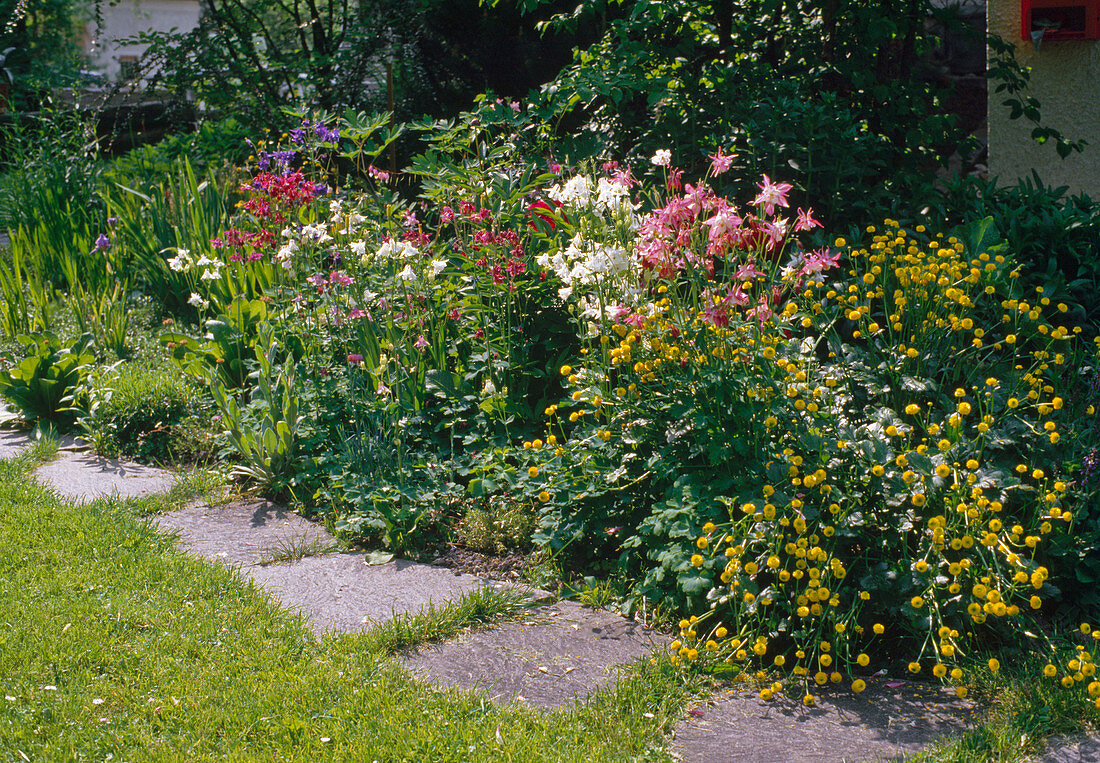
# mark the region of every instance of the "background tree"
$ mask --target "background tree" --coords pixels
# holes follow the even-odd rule
[[[0,0],[0,79],[10,84],[9,109],[17,111],[37,108],[49,88],[71,84],[77,80],[84,65],[84,57],[77,42],[86,24],[97,19],[99,0],[90,3],[77,0]]]
[[[469,105],[473,95],[489,90],[519,94],[543,82],[569,60],[573,35],[540,36],[535,29],[536,17],[525,20],[513,9],[483,7],[475,0],[345,0],[323,3],[313,0],[280,0],[274,3],[251,0],[206,0],[200,26],[186,33],[144,35],[140,39],[150,45],[144,64],[155,85],[182,96],[192,95],[214,109],[230,109],[234,115],[256,124],[276,125],[283,121],[282,108],[289,104],[317,109],[380,109],[386,105],[387,69],[391,70],[396,89],[396,110],[400,119],[449,113]]]

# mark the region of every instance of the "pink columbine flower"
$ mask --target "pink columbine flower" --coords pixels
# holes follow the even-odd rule
[[[762,191],[753,201],[753,205],[762,205],[767,215],[773,215],[776,206],[788,208],[787,195],[792,188],[792,184],[784,183],[772,183],[767,175],[763,175],[763,182],[757,185]]]
[[[813,212],[812,207],[805,210],[798,208],[796,222],[794,226],[795,232],[811,230],[816,227],[823,227],[821,222],[812,217]]]
[[[444,206],[440,213],[440,219],[442,223],[446,224],[451,223],[454,219],[454,210],[449,206]]]
[[[723,154],[720,146],[714,155],[710,155],[711,163],[711,173],[715,176],[722,174],[728,170],[735,156],[734,154]]]
[[[428,341],[424,335],[420,335],[414,345],[418,351],[424,351],[429,345]]]
[[[704,222],[709,228],[709,239],[713,241],[730,238],[736,232],[743,222],[742,218],[731,208],[726,207],[718,210],[714,216]]]
[[[347,360],[349,364],[357,364],[363,362],[364,356],[361,354],[351,353],[347,355]]]
[[[759,270],[756,266],[755,260],[751,259],[740,265],[734,275],[733,280],[737,282],[751,281],[758,277],[766,275],[764,272]]]
[[[840,256],[839,252],[831,252],[827,249],[823,248],[803,255],[803,265],[800,272],[803,276],[821,272],[838,266]]]

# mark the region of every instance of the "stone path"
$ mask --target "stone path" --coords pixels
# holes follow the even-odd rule
[[[795,698],[779,697],[765,703],[755,691],[732,691],[718,697],[708,706],[697,708],[677,732],[675,746],[686,760],[712,763],[747,763],[776,760],[829,762],[903,759],[941,738],[967,729],[975,717],[975,704],[957,698],[952,690],[935,686],[879,678],[867,680],[868,688],[858,696],[845,689],[815,689],[816,705],[808,708]],[[730,738],[738,739],[737,747],[729,747]]]
[[[71,445],[61,447],[55,460],[41,466],[37,471],[37,476],[64,496],[77,500],[86,501],[113,495],[124,498],[148,496],[169,490],[175,482],[173,475],[166,471],[115,459],[104,458]]]
[[[495,628],[470,632],[451,642],[429,647],[405,658],[403,663],[414,672],[436,683],[484,691],[494,700],[505,702],[518,701],[545,708],[557,707],[588,694],[613,680],[616,666],[654,652],[668,642],[662,635],[612,613],[585,608],[573,602],[560,602],[552,605],[540,607],[523,620],[507,623]]]
[[[429,605],[442,605],[483,586],[508,585],[444,568],[401,560],[369,565],[364,555],[336,551],[335,539],[319,526],[282,507],[263,501],[241,501],[220,506],[196,504],[154,518],[160,530],[176,534],[182,550],[235,567],[290,608],[308,616],[318,632],[353,632],[367,629],[398,614],[416,612]],[[974,705],[934,686],[877,679],[859,696],[843,691],[817,691],[818,703],[812,709],[786,697],[763,703],[754,691],[726,691],[691,709],[674,731],[673,756],[683,761],[842,761],[897,760],[922,750],[928,743],[966,729],[974,720]],[[483,692],[497,703],[521,702],[548,709],[566,706],[615,680],[618,666],[667,647],[667,637],[614,614],[585,608],[573,602],[535,603],[522,619],[467,633],[446,643],[431,645],[398,658],[411,672],[432,683]],[[39,467],[37,475],[64,496],[83,501],[109,495],[139,496],[170,489],[174,481],[172,473],[65,448],[55,461]],[[1037,760],[1052,763],[1100,759],[1099,740],[1055,740]],[[0,430],[0,459],[14,455],[31,442],[26,434]]]

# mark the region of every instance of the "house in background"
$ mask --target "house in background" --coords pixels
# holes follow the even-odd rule
[[[1083,193],[1100,200],[1100,0],[988,0],[987,25],[988,32],[1016,44],[1016,59],[1030,70],[1031,79],[1028,94],[1040,103],[1042,123],[1056,129],[1069,141],[1085,140],[1088,144],[1083,151],[1061,160],[1052,144],[1041,145],[1031,138],[1032,123],[1024,119],[1011,120],[1002,95],[994,92],[996,83],[991,83],[988,102],[988,164],[990,175],[998,177],[1004,185],[1031,176],[1033,169],[1046,185],[1069,187],[1071,193]]]
[[[127,44],[121,42],[144,32],[189,31],[198,25],[202,10],[200,0],[116,0],[99,4],[101,17],[86,24],[81,42],[83,51],[88,57],[93,71],[105,75],[112,83],[133,79],[138,74],[138,62],[145,49],[145,45]]]

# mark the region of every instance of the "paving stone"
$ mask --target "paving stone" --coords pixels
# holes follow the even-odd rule
[[[437,684],[483,690],[496,701],[525,701],[535,706],[547,708],[559,706],[584,697],[613,679],[616,667],[665,647],[667,640],[664,636],[613,613],[589,609],[572,602],[562,602],[535,610],[526,618],[487,629],[468,632],[455,641],[426,647],[404,658],[404,664],[414,672]]]
[[[36,473],[40,479],[66,497],[85,501],[115,495],[122,497],[138,497],[165,492],[171,488],[176,480],[174,474],[168,471],[120,460],[104,458],[93,454],[62,449],[55,460],[39,467]]]
[[[255,565],[276,552],[290,552],[307,548],[319,549],[336,541],[322,526],[305,519],[293,511],[272,503],[261,501],[242,501],[214,507],[198,504],[157,516],[153,521],[163,531],[173,531],[179,533],[181,547],[207,559],[220,560],[232,565]]]
[[[1100,737],[1058,737],[1048,741],[1042,754],[1030,759],[1044,763],[1093,763],[1100,760]]]
[[[413,614],[430,605],[439,606],[492,583],[479,577],[457,573],[448,569],[399,559],[383,564],[368,564],[363,553],[331,553],[301,559],[295,562],[245,568],[245,573],[284,604],[310,617],[317,632],[347,632],[365,630],[372,624],[390,619],[396,614]]]
[[[27,432],[9,431],[0,431],[0,458],[10,458],[18,454],[22,450],[33,442],[33,438]]]
[[[691,711],[675,730],[674,750],[688,763],[750,763],[778,761],[810,761],[821,762],[900,760],[941,739],[972,727],[977,707],[973,702],[957,698],[953,691],[944,687],[878,678],[868,680],[868,689],[858,695],[836,687],[815,690],[816,705],[808,708],[795,698],[779,697],[765,703],[754,690],[731,691],[715,698],[714,702]]]

